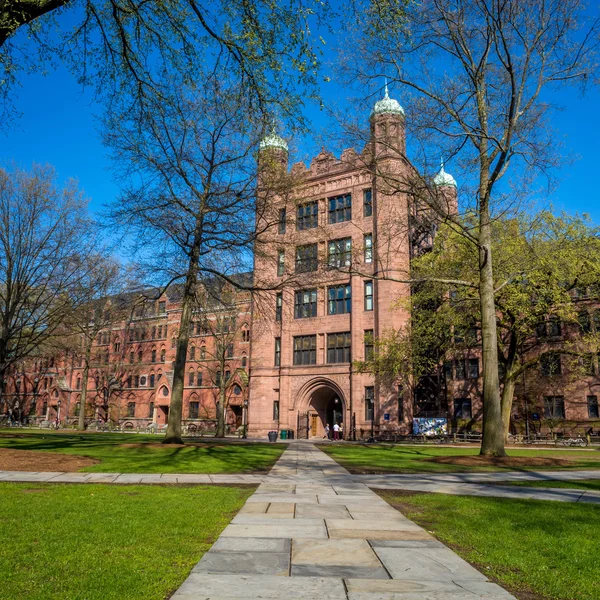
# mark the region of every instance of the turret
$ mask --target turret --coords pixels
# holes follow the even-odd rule
[[[260,156],[260,160],[265,161],[265,158],[267,164],[284,166],[287,170],[288,160],[288,145],[285,139],[276,134],[275,125],[273,125],[271,132],[264,137],[259,144]]]
[[[443,159],[440,159],[440,169],[432,181],[434,185],[440,193],[440,200],[443,200],[444,207],[450,215],[458,215],[457,183],[453,176],[445,171]]]
[[[405,155],[406,151],[405,116],[404,110],[397,100],[390,98],[388,91],[388,87],[386,82],[385,89],[385,95],[381,100],[377,101],[370,116],[371,128],[371,137],[374,143],[375,157],[380,157],[387,154],[398,154]]]

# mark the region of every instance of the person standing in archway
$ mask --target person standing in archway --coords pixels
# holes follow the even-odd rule
[[[339,440],[340,430],[338,423],[336,422],[333,427],[334,439],[334,441],[338,441]]]

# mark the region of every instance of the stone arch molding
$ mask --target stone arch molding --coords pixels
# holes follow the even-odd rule
[[[310,379],[302,385],[298,391],[293,394],[293,409],[305,411],[309,408],[311,398],[313,393],[320,388],[327,387],[335,391],[345,408],[348,405],[346,399],[347,395],[339,384],[335,381],[326,377],[316,377]]]

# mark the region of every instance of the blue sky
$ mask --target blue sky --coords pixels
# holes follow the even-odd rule
[[[49,163],[56,167],[60,180],[75,176],[90,199],[92,211],[96,212],[104,204],[116,197],[118,189],[112,178],[109,161],[99,139],[93,114],[101,111],[93,101],[92,95],[81,88],[66,69],[59,68],[45,76],[31,75],[21,78],[21,87],[15,90],[15,103],[22,116],[14,122],[6,133],[0,133],[0,162],[13,161],[23,167],[28,167],[32,162]],[[559,171],[560,185],[550,199],[556,209],[571,212],[588,212],[596,223],[600,223],[600,210],[597,180],[600,160],[598,145],[600,138],[600,120],[597,115],[600,104],[600,90],[596,89],[583,98],[575,91],[563,91],[558,98],[565,111],[556,114],[554,125],[564,139],[565,151],[579,156],[577,161]],[[334,77],[330,83],[323,83],[324,100],[344,98],[349,93],[340,86]],[[317,133],[326,126],[326,116],[315,106],[307,106],[306,112]],[[305,157],[320,150],[317,144],[308,138],[298,145]],[[401,100],[392,88],[391,95]]]

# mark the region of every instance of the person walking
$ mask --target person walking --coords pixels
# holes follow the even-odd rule
[[[329,424],[327,422],[325,429],[325,436],[329,441],[331,438],[331,432]]]
[[[339,425],[339,439],[342,440],[344,439],[343,434],[343,425],[341,422]]]
[[[334,441],[338,441],[339,439],[339,427],[338,423],[335,423],[333,427],[334,439]]]

